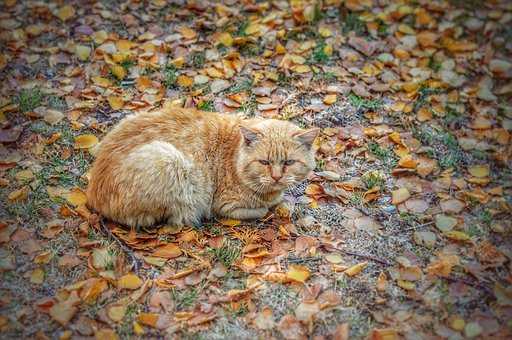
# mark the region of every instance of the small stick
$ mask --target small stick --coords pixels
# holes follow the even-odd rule
[[[333,248],[339,251],[344,252],[345,254],[354,256],[367,259],[387,266],[392,266],[393,264],[383,259],[378,258],[372,255],[364,254],[357,252],[349,250],[346,250],[338,248]]]
[[[464,278],[458,277],[449,276],[447,277],[443,277],[441,278],[445,279],[450,282],[460,282],[472,287],[483,291],[488,294],[492,296],[494,296],[494,294],[491,289],[487,286],[478,282],[474,282]]]
[[[108,236],[108,238],[113,239],[119,246],[130,258],[132,262],[132,265],[134,272],[138,274],[139,270],[139,261],[136,257],[132,250],[123,243],[125,242],[122,241],[113,234],[109,228],[105,225],[104,220],[101,216],[99,222],[103,230]]]

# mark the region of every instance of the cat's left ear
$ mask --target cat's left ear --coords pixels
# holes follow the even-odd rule
[[[240,130],[244,139],[244,142],[246,146],[250,146],[251,145],[260,138],[261,134],[260,132],[254,129],[249,128],[242,126],[240,126]]]
[[[308,148],[311,148],[313,142],[318,135],[320,130],[321,129],[315,128],[311,129],[309,129],[305,131],[301,131],[293,134],[293,137],[304,145]]]

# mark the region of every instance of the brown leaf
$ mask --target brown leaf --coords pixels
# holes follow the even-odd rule
[[[285,315],[281,320],[278,325],[278,329],[281,333],[284,339],[295,340],[299,340],[306,339],[306,331],[303,326],[294,316],[290,315]]]
[[[152,255],[156,257],[159,257],[169,259],[175,258],[180,256],[182,253],[181,249],[176,245],[172,243],[170,243],[156,249],[153,253]]]

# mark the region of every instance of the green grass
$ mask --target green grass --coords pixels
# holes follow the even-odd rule
[[[227,95],[228,94],[234,94],[252,90],[253,85],[253,83],[252,79],[250,79],[244,78],[237,81],[230,87],[226,90]]]
[[[250,24],[248,20],[244,21],[241,21],[238,25],[234,34],[235,37],[244,37],[247,35],[245,31],[249,27],[249,23]]]
[[[356,35],[365,35],[367,32],[366,24],[362,21],[358,15],[354,13],[348,13],[342,20],[343,24],[342,25],[342,31],[345,35],[346,34],[352,31],[356,33]]]
[[[372,189],[376,187],[381,187],[379,188],[383,189],[385,181],[384,174],[378,171],[369,171],[364,174],[361,178],[367,190],[368,190]]]
[[[29,89],[24,89],[16,96],[15,101],[18,105],[21,112],[23,113],[31,111],[40,106],[44,98],[44,95],[38,87],[36,87]]]
[[[333,82],[337,80],[337,75],[332,72],[318,72],[313,75],[313,80],[318,81]]]
[[[323,64],[329,61],[330,57],[330,56],[325,53],[324,48],[326,45],[324,41],[319,41],[312,52],[308,59],[307,63],[315,65],[316,64]]]
[[[68,107],[66,102],[63,98],[53,95],[51,95],[47,97],[47,102],[48,106],[52,109],[63,111],[67,110]]]
[[[129,59],[130,58],[123,60],[119,65],[123,67],[126,71],[128,74],[129,69],[135,65],[137,65],[136,64],[135,60]]]
[[[373,155],[379,159],[384,163],[389,166],[393,167],[396,165],[397,161],[397,157],[391,149],[382,147],[378,144],[374,142],[370,142],[368,145],[368,149]]]
[[[438,160],[440,166],[444,169],[455,167],[461,163],[464,158],[464,154],[458,143],[457,139],[454,135],[447,131],[437,129],[427,126],[422,126],[414,131],[414,136],[425,145],[432,147],[433,157]]]
[[[235,242],[236,241],[228,240],[219,248],[210,248],[209,251],[213,256],[215,260],[220,262],[227,268],[231,267],[232,264],[239,258],[241,254],[241,250],[240,245]]]
[[[206,61],[205,51],[201,51],[199,52],[193,52],[190,56],[190,64],[195,68],[203,68]]]
[[[239,48],[240,54],[245,57],[255,57],[259,56],[262,52],[263,49],[257,44],[253,43],[246,43]]]
[[[179,311],[185,309],[189,308],[193,306],[197,299],[199,294],[197,290],[195,288],[191,288],[193,289],[183,290],[171,289],[170,291],[177,310]]]
[[[352,106],[356,107],[356,109],[361,110],[367,111],[370,110],[376,110],[382,107],[382,101],[378,99],[365,99],[353,93],[348,94],[348,99]]]
[[[164,70],[164,78],[163,83],[166,88],[174,88],[176,85],[176,81],[178,76],[176,67],[173,65],[167,65]]]
[[[208,100],[206,101],[201,101],[197,106],[198,109],[204,111],[211,111],[211,112],[215,111],[213,100]]]

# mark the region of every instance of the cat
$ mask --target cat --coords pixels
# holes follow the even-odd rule
[[[109,219],[132,227],[146,227],[162,222],[175,226],[198,225],[203,220],[215,217],[245,220],[263,218],[271,208],[279,204],[285,189],[304,180],[316,165],[312,145],[320,129],[303,130],[289,122],[270,119],[246,119],[233,115],[178,108],[149,112],[126,117],[106,135],[99,145],[91,168],[87,193],[88,206]]]

